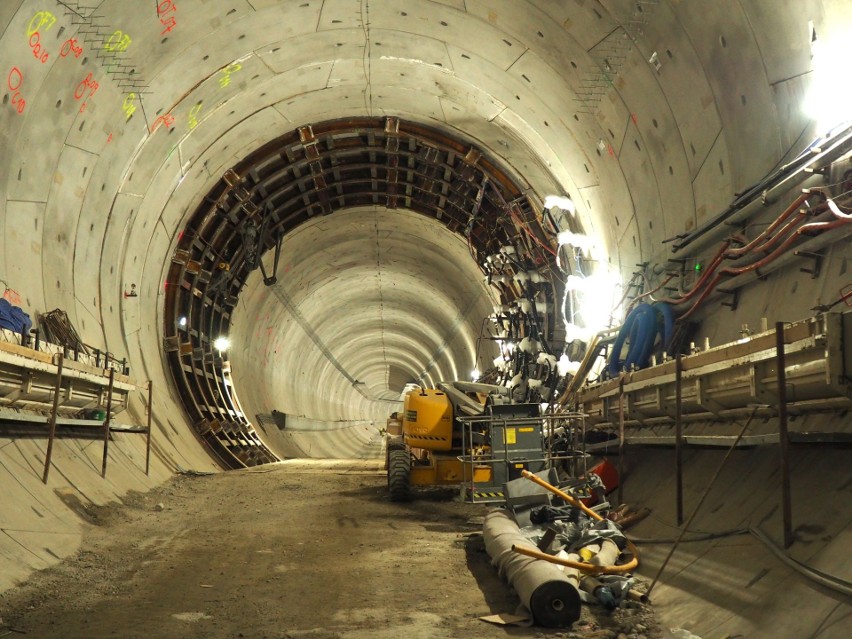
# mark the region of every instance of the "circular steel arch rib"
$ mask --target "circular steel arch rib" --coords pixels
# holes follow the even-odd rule
[[[225,173],[193,212],[179,237],[166,282],[164,346],[170,372],[195,432],[224,467],[233,468],[277,461],[276,455],[264,444],[241,409],[230,381],[230,362],[212,346],[216,336],[228,334],[231,313],[251,271],[261,267],[267,285],[275,283],[275,272],[267,272],[260,257],[271,249],[275,251],[286,234],[313,217],[333,214],[337,210],[366,205],[414,211],[435,218],[450,230],[466,237],[473,258],[481,264],[484,257],[522,239],[530,246],[529,238],[520,238],[519,225],[543,247],[548,241],[519,182],[476,148],[435,129],[389,117],[338,120],[303,126],[267,143]]]

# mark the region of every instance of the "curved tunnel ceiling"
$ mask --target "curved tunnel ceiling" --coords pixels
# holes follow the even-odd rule
[[[809,21],[823,38],[851,22],[848,4],[840,0],[679,2],[465,0],[250,0],[143,3],[14,0],[0,4],[0,53],[6,85],[0,112],[0,142],[5,232],[3,277],[31,314],[62,307],[86,342],[128,359],[135,374],[155,380],[157,412],[178,413],[180,401],[197,404],[187,417],[227,465],[264,462],[275,457],[244,422],[244,413],[275,408],[280,388],[309,393],[294,380],[253,367],[264,348],[257,317],[281,324],[297,321],[245,256],[246,219],[271,220],[257,250],[268,272],[279,239],[288,254],[307,253],[290,279],[279,271],[279,290],[303,316],[345,371],[366,387],[361,393],[319,348],[311,351],[304,328],[278,333],[266,344],[302,357],[329,395],[285,408],[343,420],[378,412],[374,400],[390,398],[390,363],[410,375],[467,375],[488,296],[507,293],[482,284],[475,262],[450,270],[468,249],[463,243],[479,193],[485,210],[470,229],[472,253],[483,259],[506,243],[525,245],[533,268],[547,269],[557,230],[569,228],[595,236],[598,261],[627,280],[639,265],[666,265],[666,239],[699,228],[744,188],[815,138],[814,122],[800,107],[812,79]],[[403,240],[377,238],[377,230],[427,235],[433,250],[395,265]],[[554,220],[542,216],[541,201],[550,193],[572,196],[577,213]],[[242,344],[232,355],[234,381],[209,341],[226,332]],[[778,307],[779,291],[769,286],[752,297],[757,316]],[[403,292],[383,316],[373,301],[396,283]],[[802,315],[835,284],[789,302]],[[231,398],[232,382],[247,387],[245,411]],[[345,301],[363,335],[347,338]],[[360,278],[372,284],[372,295],[348,297]],[[179,339],[184,315],[197,341]],[[461,319],[460,329],[449,342],[446,323]],[[552,318],[545,330],[558,343],[558,321]],[[328,299],[336,314],[320,313]],[[299,233],[315,248],[298,245]]]
[[[166,288],[166,348],[174,376],[199,433],[215,448],[234,449],[226,428],[253,433],[244,416],[273,411],[329,422],[371,419],[381,421],[395,407],[405,382],[428,384],[466,376],[480,364],[480,349],[488,362],[494,355],[491,343],[482,347],[483,321],[495,302],[508,303],[506,295],[492,295],[483,280],[487,257],[510,245],[520,247],[517,258],[550,273],[546,250],[551,242],[522,189],[476,149],[429,127],[389,118],[334,121],[307,126],[263,146],[226,173],[188,221],[174,254]],[[230,369],[211,345],[224,334],[230,337],[236,365],[235,387],[247,388],[247,404],[239,408],[226,401],[212,410],[220,382]],[[236,301],[242,298],[244,332],[231,326],[240,324]],[[266,394],[258,397],[258,377]]]

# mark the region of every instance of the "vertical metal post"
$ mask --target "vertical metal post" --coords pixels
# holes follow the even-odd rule
[[[624,471],[625,426],[624,393],[624,378],[622,374],[619,383],[619,447],[618,476],[619,480],[618,491],[618,501],[619,505],[624,503],[623,497]]]
[[[677,525],[680,526],[683,522],[683,462],[682,458],[683,448],[682,398],[682,355],[678,354],[675,361],[675,416],[676,438],[675,446],[676,460],[676,511]]]
[[[784,322],[776,322],[776,365],[777,375],[779,411],[779,443],[781,471],[782,491],[783,526],[784,548],[788,548],[793,542],[792,527],[789,451],[787,404],[786,387],[785,350]]]
[[[114,379],[115,370],[110,367],[109,383],[107,395],[107,399],[106,416],[104,424],[104,440],[102,466],[101,476],[105,477],[107,467],[108,453],[108,446],[110,433],[111,417],[111,408]]]
[[[147,417],[147,430],[146,453],[146,460],[145,473],[147,477],[149,474],[150,462],[151,440],[152,418],[152,381],[149,379],[148,388]]]
[[[756,406],[750,414],[748,419],[735,440],[727,451],[710,481],[707,485],[696,506],[686,523],[682,528],[678,536],[660,567],[650,586],[646,592],[646,596],[650,597],[651,592],[661,576],[667,565],[692,523],[722,471],[729,457],[736,448],[750,425],[757,410]]]
[[[57,353],[56,357],[58,357],[56,378],[54,388],[54,394],[52,408],[49,423],[49,437],[47,446],[44,470],[43,475],[43,483],[47,484],[51,461],[53,444],[55,438],[56,428],[56,422],[59,403],[59,397],[61,390],[63,363],[64,358],[62,353]]]

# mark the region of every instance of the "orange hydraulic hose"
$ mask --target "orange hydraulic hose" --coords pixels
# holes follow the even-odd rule
[[[522,476],[528,479],[555,494],[571,505],[580,509],[589,516],[594,519],[599,521],[603,520],[603,517],[572,496],[568,494],[527,470],[522,470]]]
[[[711,282],[705,289],[689,310],[679,316],[679,321],[689,317],[712,291],[724,275],[738,275],[757,270],[771,262],[781,255],[802,234],[815,231],[822,232],[836,228],[850,222],[850,220],[839,219],[829,222],[816,222],[803,225],[776,249],[758,261],[742,267],[727,267],[719,271]]]
[[[676,298],[665,298],[660,301],[673,305],[678,305],[682,304],[690,299],[702,289],[706,280],[713,274],[715,270],[724,258],[726,252],[730,246],[731,242],[729,239],[722,243],[722,244],[708,267],[698,280],[688,292]]]
[[[766,237],[788,219],[808,197],[810,193],[803,193],[766,229],[749,243],[739,248],[730,248],[731,240],[724,242],[700,278],[688,292],[676,298],[668,298],[661,300],[672,305],[679,305],[688,301],[698,293],[702,293],[693,306],[699,305],[719,280],[718,274],[715,274],[715,270],[724,259],[740,257],[754,250],[765,252],[780,240],[791,234],[800,220],[795,217],[788,222],[773,237]],[[708,281],[712,282],[706,287]],[[713,280],[709,279],[714,276]]]
[[[632,560],[626,564],[614,566],[600,566],[588,563],[578,562],[549,555],[535,549],[517,545],[513,545],[512,550],[517,553],[536,559],[541,559],[555,564],[577,569],[585,573],[598,574],[616,574],[630,572],[638,566],[638,559],[635,553]]]
[[[633,559],[626,564],[618,566],[601,567],[590,564],[583,564],[553,557],[544,553],[539,554],[543,556],[529,554],[532,552],[538,552],[528,548],[513,546],[513,551],[533,557],[545,560],[562,565],[593,573],[613,574],[623,572],[629,572],[638,566],[639,560],[639,551],[631,541],[626,539],[627,549],[633,554]],[[604,519],[601,515],[587,507],[580,501],[527,470],[522,470],[522,476],[555,494],[571,505],[580,509],[593,519],[600,521]]]
[[[769,226],[761,233],[746,245],[738,248],[728,250],[726,255],[730,257],[742,256],[750,251],[762,241],[796,211],[798,207],[806,201],[808,197],[808,193],[803,193]]]
[[[841,219],[828,222],[815,222],[803,225],[790,237],[785,240],[780,246],[770,253],[756,262],[742,267],[727,267],[721,270],[719,274],[725,274],[736,275],[759,269],[775,259],[783,252],[801,235],[806,233],[815,231],[822,232],[834,229],[850,222]]]
[[[802,217],[807,216],[807,211],[803,210],[799,212],[801,217],[797,216],[791,219],[774,235],[752,250],[754,252],[761,252],[765,253],[782,239],[787,240],[791,234],[795,232],[795,228],[802,222]]]

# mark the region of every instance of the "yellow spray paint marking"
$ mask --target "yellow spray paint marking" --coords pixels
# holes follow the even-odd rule
[[[197,118],[198,114],[202,108],[203,104],[199,103],[192,108],[189,113],[188,117],[190,130],[194,129],[198,124]]]
[[[129,47],[132,42],[131,37],[120,30],[116,30],[110,37],[104,45],[104,49],[108,51],[124,51]]]
[[[135,105],[133,103],[136,97],[136,93],[130,92],[124,99],[122,106],[123,111],[126,115],[126,119],[128,119],[132,116],[136,109]]]
[[[39,11],[32,17],[27,29],[27,36],[30,37],[35,33],[43,28],[44,32],[50,29],[56,21],[56,17],[49,11]]]
[[[227,67],[221,70],[222,75],[223,76],[219,78],[219,82],[221,89],[229,85],[231,80],[230,76],[238,71],[242,68],[240,63],[232,63]]]

